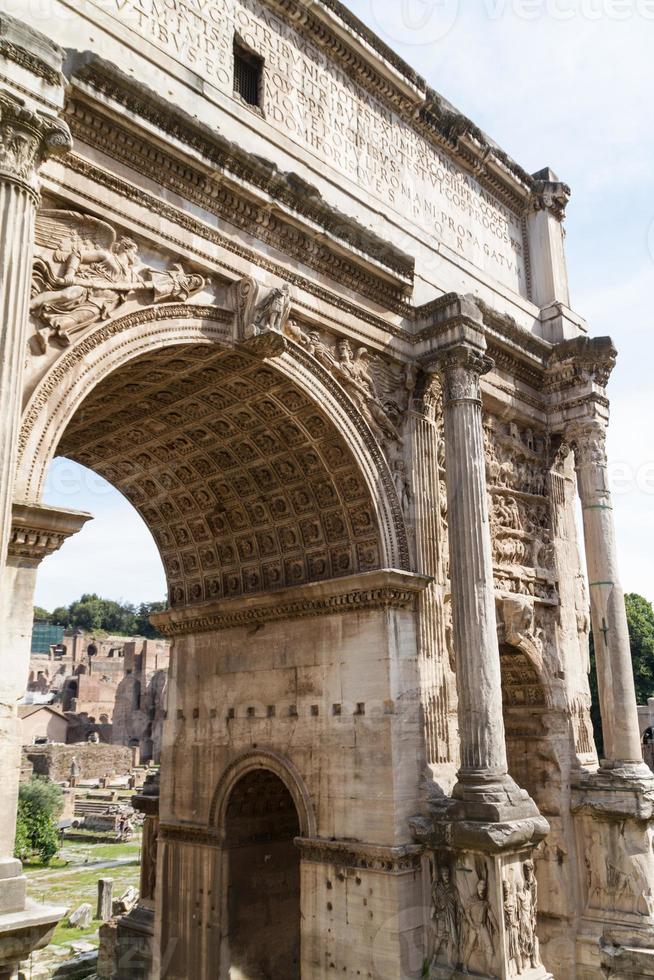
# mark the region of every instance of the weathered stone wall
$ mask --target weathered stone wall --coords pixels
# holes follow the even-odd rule
[[[78,773],[77,780],[94,779],[107,775],[122,775],[128,773],[132,766],[132,753],[128,748],[119,746],[83,743],[76,745],[51,745],[28,747],[24,748],[24,756],[32,765],[35,774],[45,776],[54,781],[59,782],[67,781],[70,777],[71,763],[75,758]]]

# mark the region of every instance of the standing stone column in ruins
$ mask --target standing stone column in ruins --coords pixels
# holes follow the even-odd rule
[[[116,961],[113,965],[112,976],[117,980],[148,980],[153,974],[153,943],[155,918],[159,821],[160,769],[149,774],[143,787],[132,799],[133,807],[144,815],[142,836],[140,893],[138,903],[132,911],[118,920],[115,950]],[[101,947],[103,935],[101,930]]]
[[[574,452],[579,497],[582,505],[584,538],[591,605],[591,617],[595,649],[605,754],[603,767],[611,769],[636,766],[644,772],[634,679],[624,595],[619,578],[613,508],[609,483],[606,445],[607,415],[590,404],[587,413],[567,426],[566,437]]]
[[[508,774],[502,707],[501,672],[497,631],[491,537],[486,482],[480,377],[491,369],[492,361],[486,356],[483,336],[458,339],[437,353],[436,367],[442,378],[451,584],[455,645],[461,753],[461,766],[454,795],[466,799],[477,796],[496,798],[519,796],[519,791]]]
[[[26,106],[20,98],[0,88],[0,434],[0,570],[5,561],[11,524],[11,512],[21,404],[23,369],[26,353],[35,211],[39,200],[38,171],[41,165],[50,155],[66,152],[71,145],[68,127],[52,116]]]

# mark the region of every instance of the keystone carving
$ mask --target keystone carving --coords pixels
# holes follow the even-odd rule
[[[196,274],[186,274],[179,264],[166,271],[155,270],[140,262],[137,243],[126,237],[117,237],[115,230],[106,222],[78,212],[59,210],[44,210],[37,214],[35,236],[38,253],[33,266],[30,310],[36,323],[38,348],[45,353],[48,338],[63,347],[70,344],[72,336],[96,322],[109,319],[116,309],[130,299],[139,299],[145,303],[156,303],[187,299],[205,286],[205,278]]]

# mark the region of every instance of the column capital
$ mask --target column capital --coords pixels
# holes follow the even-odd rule
[[[38,194],[38,171],[43,162],[51,157],[64,154],[72,148],[72,142],[69,127],[55,117],[30,108],[20,99],[6,90],[0,90],[0,180],[9,180],[22,186],[36,198]]]
[[[460,401],[481,401],[480,378],[494,368],[494,361],[486,355],[485,348],[464,342],[454,344],[436,352],[432,361],[432,369],[438,372],[441,377],[443,386],[443,396],[445,404]]]
[[[590,465],[605,467],[608,465],[606,447],[607,425],[607,419],[596,412],[592,412],[572,420],[566,424],[564,436],[566,442],[573,452],[577,469],[583,466]]]
[[[92,519],[92,515],[84,512],[62,510],[37,504],[22,504],[14,503],[13,508],[12,526],[9,540],[8,555],[10,559],[19,560],[21,564],[37,567],[43,559],[57,551],[67,539],[79,531],[87,521]]]

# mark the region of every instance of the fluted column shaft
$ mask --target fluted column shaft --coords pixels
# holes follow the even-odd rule
[[[31,278],[35,214],[39,199],[37,170],[50,154],[66,151],[70,146],[70,135],[67,127],[51,116],[29,108],[18,98],[0,89],[0,581],[2,588],[0,607],[0,646],[7,659],[0,664],[0,782],[4,788],[0,811],[0,883],[10,895],[7,879],[18,877],[21,865],[13,860],[13,854],[20,759],[20,743],[16,702],[25,688],[30,645],[23,642],[31,630],[33,589],[36,569],[19,561],[9,564],[7,559],[12,523],[12,506],[22,399],[24,365],[27,354],[28,309]],[[24,889],[14,884],[11,898],[0,904],[0,911],[8,912],[23,909]]]
[[[39,200],[38,185],[38,169],[48,156],[70,149],[70,135],[67,127],[54,117],[30,109],[8,92],[0,91],[0,433],[0,572],[6,559],[11,523],[11,514],[22,392],[23,367],[27,351],[28,309],[31,277],[35,211]]]
[[[31,251],[32,247],[35,209],[35,197],[19,183],[4,179],[0,171],[0,418],[2,422],[3,438],[0,443],[0,564],[6,559],[11,523],[15,461],[17,453],[18,429],[21,404],[23,364],[26,353]]]
[[[614,517],[607,468],[606,441],[606,424],[603,418],[592,416],[569,426],[567,435],[574,452],[579,494],[582,506],[585,549],[591,601],[591,616],[595,650],[606,763],[611,768],[623,763],[642,764],[642,754],[629,635],[624,598],[618,571]]]
[[[480,386],[480,376],[490,370],[492,363],[478,347],[462,343],[443,351],[436,362],[443,381],[443,396],[451,583],[461,750],[460,784],[482,788],[504,783],[508,780],[505,738],[502,710],[501,672],[496,619],[491,537],[486,481]]]

